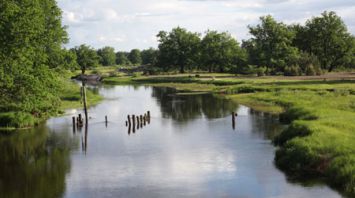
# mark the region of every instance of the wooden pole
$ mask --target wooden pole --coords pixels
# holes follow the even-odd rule
[[[83,97],[84,112],[85,116],[85,122],[88,123],[88,117],[87,104],[86,93],[85,80],[82,81]]]
[[[236,115],[233,111],[232,114],[232,126],[234,130],[235,128],[235,115]]]
[[[108,123],[108,119],[106,114],[105,119],[105,124],[107,128]]]
[[[150,119],[151,119],[150,115],[150,111],[147,111],[147,121],[149,125],[150,123]]]
[[[139,117],[140,116],[135,117],[137,118],[137,129],[139,129],[140,124]]]
[[[75,117],[74,115],[72,118],[73,131],[75,134],[75,132],[76,127],[75,129],[76,125],[75,123],[76,123]]]
[[[132,126],[133,133],[135,133],[135,126],[136,128],[135,121],[135,115],[132,115],[132,124],[133,128]]]
[[[144,126],[146,126],[146,114],[144,114],[143,118]]]

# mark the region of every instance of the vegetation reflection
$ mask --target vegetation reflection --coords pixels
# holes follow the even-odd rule
[[[21,197],[32,197],[36,198],[45,197],[61,197],[65,190],[65,176],[70,170],[70,163],[69,150],[74,146],[74,142],[72,138],[70,138],[68,133],[50,133],[43,127],[26,132],[14,133],[10,135],[2,134],[0,136],[0,152],[2,155],[0,159],[0,197],[14,198]]]

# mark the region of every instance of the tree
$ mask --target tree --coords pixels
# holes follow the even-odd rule
[[[50,69],[56,67],[58,62],[53,57],[56,51],[60,51],[61,47],[67,40],[67,35],[64,27],[61,23],[61,12],[55,0],[14,0],[12,1],[1,1],[0,6],[0,62],[0,111],[16,111],[27,112],[32,115],[40,117],[41,115],[49,113],[55,110],[59,104],[58,94],[59,90],[57,74]]]
[[[134,49],[132,50],[131,50],[128,56],[129,61],[133,64],[136,65],[138,65],[142,63],[142,59],[140,50],[138,49]]]
[[[84,44],[74,48],[71,50],[75,51],[77,58],[77,62],[79,65],[81,69],[83,74],[85,73],[86,69],[94,67],[97,67],[99,63],[99,58],[96,52],[96,50],[91,47]]]
[[[296,37],[294,43],[298,48],[309,53],[317,56],[320,62],[323,69],[327,69],[329,72],[333,71],[336,67],[349,65],[354,55],[353,53],[354,45],[354,38],[348,31],[345,24],[339,16],[337,16],[335,12],[323,12],[320,17],[315,17],[307,21],[305,27],[297,26],[293,28],[296,33]]]
[[[238,43],[229,33],[225,32],[219,33],[216,31],[208,31],[204,37],[201,42],[201,61],[203,65],[207,68],[209,72],[215,71],[218,67],[218,72],[223,72],[229,67],[235,64],[237,59],[243,59],[242,49],[240,47]]]
[[[128,54],[130,53],[124,52],[117,52],[116,55],[116,64],[119,65],[129,65],[130,63],[129,59],[128,58]]]
[[[249,26],[249,32],[254,37],[242,44],[248,52],[251,58],[250,60],[251,64],[254,64],[260,66],[266,66],[270,70],[274,72],[281,71],[288,65],[293,63],[298,57],[298,49],[292,46],[292,42],[294,37],[294,32],[289,29],[285,24],[275,21],[275,19],[271,16],[260,17],[261,23],[255,27]]]
[[[116,56],[114,48],[106,46],[106,47],[103,48],[98,50],[97,53],[100,58],[100,63],[104,66],[110,66],[115,65],[116,61]]]
[[[158,65],[166,69],[170,68],[170,67],[174,68],[178,67],[181,73],[185,72],[186,67],[190,67],[190,69],[197,63],[199,55],[199,51],[200,39],[199,34],[190,32],[183,28],[178,27],[169,32],[161,31],[157,36],[159,40],[159,48]]]
[[[152,65],[156,63],[157,61],[158,52],[157,50],[153,48],[148,48],[150,49],[143,50],[141,53],[142,60],[142,64],[146,65],[148,64]]]

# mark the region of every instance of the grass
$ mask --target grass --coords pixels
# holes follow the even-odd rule
[[[83,106],[81,103],[81,98],[80,89],[79,85],[73,82],[67,81],[66,81],[62,83],[63,85],[63,91],[61,92],[60,99],[61,99],[60,112],[63,112],[67,109],[74,108],[78,108]],[[88,106],[91,106],[96,104],[102,101],[102,97],[98,94],[93,92],[92,90],[88,89],[87,94],[87,102]]]
[[[258,110],[279,114],[281,121],[290,125],[278,136],[273,140],[278,147],[275,158],[276,164],[281,168],[296,175],[314,175],[327,178],[328,182],[351,196],[355,196],[355,81],[349,80],[332,80],[316,79],[302,80],[293,78],[277,77],[237,77],[230,75],[221,76],[210,74],[205,74],[198,77],[192,73],[182,75],[170,75],[132,78],[121,81],[126,83],[131,82],[148,84],[156,86],[172,87],[184,92],[215,92],[222,93],[239,103],[244,104]],[[122,82],[116,78],[111,78],[109,82]]]

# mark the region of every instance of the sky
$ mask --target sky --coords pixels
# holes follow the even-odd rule
[[[151,47],[157,48],[157,41],[156,36],[160,30],[170,31],[173,28],[179,26],[194,32],[204,33],[208,30],[227,31],[240,42],[251,37],[248,31],[247,25],[256,25],[259,21],[259,17],[270,14],[278,21],[282,21],[287,24],[296,23],[304,24],[306,20],[314,16],[318,16],[324,11],[335,11],[344,21],[350,33],[355,34],[355,0],[58,0],[58,4],[63,12],[63,24],[67,26],[70,40],[66,47],[73,47],[82,44],[87,44],[95,48],[100,48],[106,46],[112,46],[118,51],[128,51],[135,48],[144,49]]]

